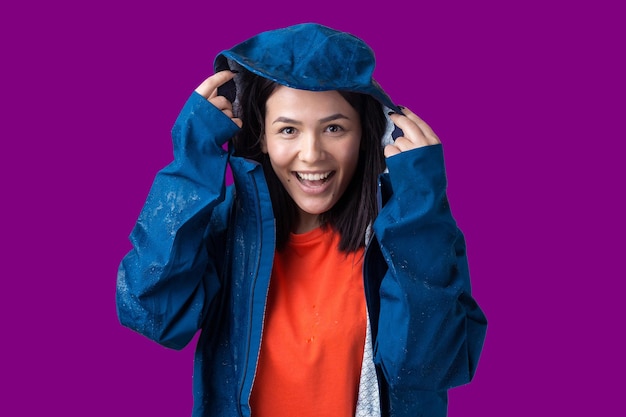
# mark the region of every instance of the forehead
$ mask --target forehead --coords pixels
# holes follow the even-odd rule
[[[358,117],[358,115],[351,105],[336,91],[313,91],[296,89],[280,85],[277,87],[267,100],[266,107],[266,117],[287,116],[292,118],[303,119],[311,117],[318,117],[338,113],[342,114],[349,118]]]

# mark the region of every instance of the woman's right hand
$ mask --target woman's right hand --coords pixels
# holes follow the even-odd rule
[[[227,70],[218,72],[204,80],[195,90],[196,92],[204,97],[212,104],[220,110],[234,122],[237,126],[242,127],[243,123],[240,118],[234,117],[232,103],[224,97],[217,94],[217,88],[231,80],[236,74]]]

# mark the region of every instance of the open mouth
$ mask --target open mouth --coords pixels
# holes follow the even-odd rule
[[[300,182],[305,185],[312,186],[318,186],[323,184],[329,180],[335,173],[335,171],[327,171],[329,172],[317,173],[309,173],[295,172],[295,175]]]

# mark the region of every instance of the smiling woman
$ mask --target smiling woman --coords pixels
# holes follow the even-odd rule
[[[441,143],[429,126],[408,109],[396,106],[373,79],[374,55],[359,38],[316,24],[302,24],[261,34],[217,55],[214,73],[195,90],[180,113],[173,129],[174,161],[159,172],[131,237],[133,248],[123,259],[118,274],[117,301],[121,323],[168,347],[183,348],[200,329],[194,372],[194,416],[382,416],[447,415],[447,389],[470,381],[475,372],[486,329],[486,318],[472,297],[463,235],[452,217],[446,196],[446,182]],[[234,185],[225,186],[226,164],[232,169]]]
[[[317,225],[332,225],[340,234],[340,250],[356,250],[364,245],[363,231],[371,224],[377,213],[377,176],[386,169],[381,149],[381,143],[391,122],[386,120],[381,103],[370,95],[341,90],[314,91],[291,88],[244,70],[236,74],[237,83],[242,91],[241,95],[249,98],[238,111],[247,122],[233,141],[236,154],[256,160],[264,166],[275,217],[282,220],[276,224],[276,244],[278,249],[282,249],[292,233],[305,231]],[[331,197],[331,202],[326,201],[325,209],[311,207],[306,211],[295,199],[293,192],[299,190],[299,196],[312,197],[316,195],[311,183],[302,182],[305,178],[310,181],[314,175],[336,176],[337,172],[314,172],[322,166],[336,164],[338,160],[356,162],[356,167],[346,163],[325,194],[320,187],[318,198],[309,201],[314,204],[321,204],[324,197]],[[279,150],[298,152],[299,166],[294,170],[279,175],[276,165]],[[276,152],[268,151],[270,140],[275,137],[277,144],[286,143],[276,147]],[[349,146],[346,142],[357,142],[353,149],[341,149]],[[257,108],[252,103],[260,103]],[[327,153],[332,148],[332,154]]]
[[[319,216],[332,208],[342,196],[352,180],[358,163],[361,138],[360,116],[340,94],[335,91],[323,92],[314,92],[281,86],[276,89],[266,102],[265,131],[261,144],[262,151],[268,155],[272,167],[282,185],[299,209],[295,224],[292,230],[296,233],[303,233],[320,226]]]

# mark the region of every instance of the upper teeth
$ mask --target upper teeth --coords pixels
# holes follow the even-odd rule
[[[325,173],[298,173],[299,178],[310,181],[317,181],[325,179],[330,175],[330,171]]]

